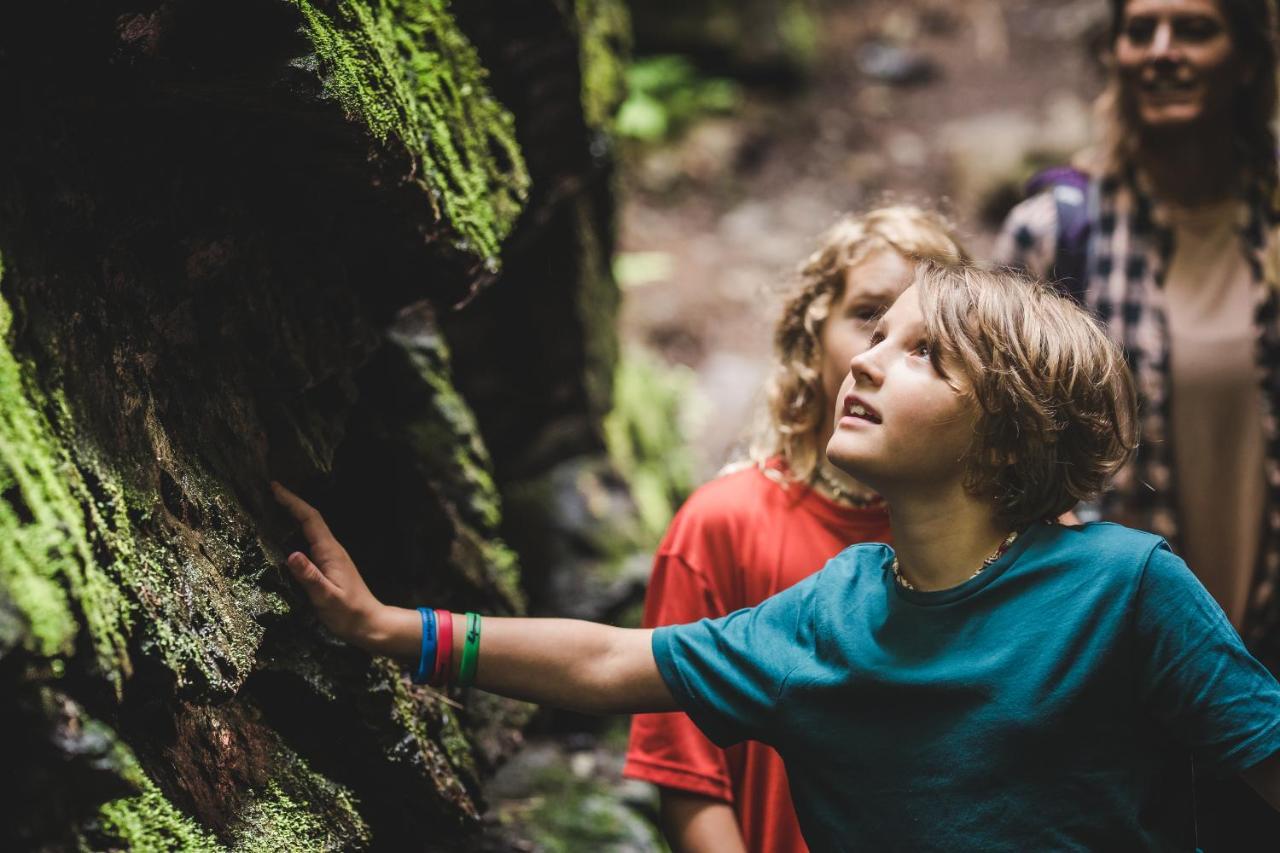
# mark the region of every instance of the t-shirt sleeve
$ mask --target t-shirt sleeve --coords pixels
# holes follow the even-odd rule
[[[1223,775],[1241,772],[1280,751],[1280,687],[1270,672],[1249,653],[1220,607],[1181,560],[1163,544],[1152,551],[1139,584],[1134,613],[1140,659],[1140,690],[1152,714],[1180,741],[1191,748],[1199,763]]]
[[[785,734],[775,728],[779,698],[790,675],[808,658],[813,647],[813,602],[823,571],[753,607],[739,610],[719,619],[703,619],[696,623],[658,628],[653,635],[653,651],[661,675],[682,708],[713,742],[723,747],[750,739],[777,746]]]
[[[632,721],[628,750],[623,772],[627,777],[732,802],[733,794],[727,760],[723,750],[711,743],[685,713],[636,714]],[[682,555],[661,550],[655,559],[652,577],[646,595],[643,624],[648,627],[695,622],[701,618],[723,615],[725,611],[721,596],[711,585],[707,576]]]

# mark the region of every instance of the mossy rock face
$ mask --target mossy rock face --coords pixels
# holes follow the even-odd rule
[[[0,140],[0,745],[23,796],[0,805],[0,849],[400,849],[425,837],[462,848],[480,830],[480,781],[516,745],[526,706],[415,687],[392,662],[371,658],[328,637],[278,567],[297,535],[266,494],[272,477],[293,485],[324,511],[381,597],[499,614],[522,612],[521,556],[503,536],[501,463],[440,326],[460,301],[488,290],[546,287],[556,323],[576,329],[578,355],[523,383],[547,397],[572,388],[564,415],[598,438],[603,388],[591,377],[611,375],[609,338],[588,340],[578,307],[589,283],[611,329],[611,279],[585,279],[578,269],[608,270],[607,151],[592,150],[581,86],[550,88],[542,104],[574,118],[524,150],[522,134],[539,123],[529,101],[505,104],[494,81],[523,77],[531,92],[543,82],[521,64],[545,49],[582,61],[581,33],[598,27],[555,0],[529,5],[569,25],[536,46],[503,32],[479,45],[442,0],[153,0],[132,4],[6,3],[0,14],[0,77],[12,83]],[[549,282],[528,271],[527,246],[564,257],[574,276]],[[507,350],[468,359],[465,375],[510,381]],[[535,190],[530,181],[553,174],[574,179],[569,190]],[[500,16],[501,3],[474,3],[469,14]]]
[[[446,0],[339,0],[333,3],[294,0],[306,23],[306,33],[320,59],[326,93],[336,98],[351,118],[362,122],[379,143],[393,139],[408,152],[420,174],[413,176],[438,203],[440,217],[460,234],[463,248],[480,253],[489,267],[496,270],[499,248],[522,207],[529,181],[515,137],[512,115],[493,98],[486,85],[486,73],[469,41],[451,17]]]

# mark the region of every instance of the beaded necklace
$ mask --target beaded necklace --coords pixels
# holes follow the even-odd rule
[[[833,476],[826,471],[824,465],[820,464],[815,468],[814,474],[820,485],[837,501],[855,508],[866,508],[884,505],[884,498],[877,494],[867,495],[858,494],[837,481]]]
[[[1018,535],[1018,531],[1013,531],[1002,541],[995,551],[984,559],[981,566],[971,575],[967,578],[965,582],[978,576],[989,566],[998,560],[1008,549],[1016,539]],[[902,588],[915,591],[916,587],[907,580],[900,572],[899,561],[896,554],[891,565],[893,574],[896,581]]]

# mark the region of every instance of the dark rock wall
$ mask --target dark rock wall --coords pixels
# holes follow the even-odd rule
[[[498,614],[523,610],[519,553],[504,541],[501,493],[509,484],[597,450],[615,357],[608,142],[589,81],[614,79],[612,45],[625,45],[625,15],[611,2],[446,3],[442,0],[154,0],[79,3],[45,0],[0,6],[0,74],[6,94],[0,126],[0,740],[14,795],[0,805],[0,849],[403,849],[465,847],[478,826],[480,781],[518,740],[524,705],[415,687],[392,665],[336,643],[317,627],[278,567],[293,534],[264,492],[274,476],[321,505],[381,596]],[[512,422],[510,387],[537,416]]]

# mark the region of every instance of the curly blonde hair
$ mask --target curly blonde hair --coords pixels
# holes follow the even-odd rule
[[[915,281],[926,331],[939,370],[950,357],[961,375],[946,378],[974,400],[979,410],[971,446],[966,454],[966,489],[993,498],[998,517],[1013,530],[1037,520],[1055,519],[1081,501],[1093,499],[1136,450],[1138,435],[1135,389],[1124,355],[1097,320],[1049,285],[1007,270],[987,271],[969,265],[944,267],[926,262],[917,271]]]
[[[949,223],[938,214],[907,204],[878,208],[862,215],[845,214],[822,237],[818,249],[801,265],[774,333],[776,361],[767,390],[767,414],[750,449],[750,459],[762,468],[772,459],[781,458],[788,478],[800,482],[810,482],[817,469],[823,449],[818,446],[821,420],[832,416],[832,402],[825,399],[820,372],[822,355],[821,333],[832,306],[843,298],[847,272],[877,251],[892,250],[912,262],[930,261],[945,265],[963,263],[969,259]]]

